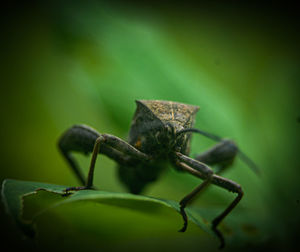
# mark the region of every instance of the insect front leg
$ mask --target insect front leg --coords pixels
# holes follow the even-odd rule
[[[232,165],[233,162],[239,151],[237,146],[233,141],[225,139],[220,142],[208,150],[198,155],[197,155],[195,159],[206,164],[211,165],[218,165],[216,171],[215,169],[215,173],[219,174]]]
[[[225,245],[224,237],[217,227],[220,223],[236,206],[239,203],[243,196],[243,191],[240,185],[233,181],[215,174],[213,174],[212,177],[211,183],[215,185],[223,188],[231,192],[233,192],[237,194],[236,198],[235,198],[229,206],[219,215],[212,221],[212,229],[219,238],[221,243],[220,244],[220,248],[223,248]],[[179,168],[201,179],[205,179],[205,175],[196,169],[195,169],[188,165],[182,162],[178,162],[177,164]]]
[[[184,221],[184,224],[181,230],[178,231],[183,232],[186,230],[188,222],[187,217],[185,210],[184,210],[188,203],[190,203],[195,197],[197,195],[205,188],[211,183],[213,175],[213,170],[205,164],[189,157],[182,154],[182,153],[177,152],[175,153],[176,159],[175,163],[178,166],[182,169],[182,166],[191,167],[191,168],[196,170],[202,174],[202,179],[205,180],[190,193],[183,198],[180,202],[180,211]]]
[[[146,161],[150,159],[150,157],[135,148],[123,140],[119,138],[112,135],[106,134],[101,134],[89,127],[84,125],[76,125],[69,129],[61,138],[59,142],[59,147],[62,153],[68,162],[80,181],[84,186],[80,187],[72,187],[67,189],[67,191],[74,190],[91,189],[93,185],[93,178],[96,159],[98,154],[102,153],[114,160],[120,164],[129,164],[132,159]],[[86,183],[75,160],[71,154],[74,151],[81,152],[86,154],[92,152],[92,156],[88,176]]]

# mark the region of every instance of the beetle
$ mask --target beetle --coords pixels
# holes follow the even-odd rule
[[[68,188],[64,190],[67,195],[70,191],[93,189],[93,178],[96,159],[99,153],[104,154],[118,163],[118,174],[121,181],[134,195],[142,192],[146,185],[156,180],[164,169],[166,161],[170,162],[176,169],[190,173],[204,181],[180,201],[180,212],[183,218],[183,226],[179,231],[183,232],[187,229],[188,219],[184,209],[194,197],[211,183],[238,195],[227,208],[212,221],[212,229],[220,240],[220,248],[224,248],[225,242],[222,234],[217,228],[220,222],[232,211],[242,198],[244,193],[241,186],[235,182],[221,176],[220,173],[230,166],[238,154],[254,171],[258,172],[257,167],[237,146],[232,140],[224,139],[212,134],[193,128],[195,121],[195,116],[200,107],[171,101],[153,100],[136,100],[137,107],[131,125],[128,142],[109,134],[102,134],[87,125],[76,125],[67,130],[61,137],[58,144],[60,150],[80,182],[83,186]],[[193,158],[189,157],[191,137],[191,133],[198,133],[218,142],[215,146]],[[80,152],[85,154],[92,153],[90,165],[87,179],[85,179],[71,152]],[[215,173],[210,166],[217,165],[219,169]]]

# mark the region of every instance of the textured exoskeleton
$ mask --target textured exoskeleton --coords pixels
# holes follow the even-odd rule
[[[114,160],[118,163],[118,172],[120,180],[128,188],[130,192],[136,194],[141,193],[145,186],[149,183],[155,181],[166,166],[165,162],[171,162],[175,168],[189,173],[202,179],[204,181],[190,193],[180,201],[180,210],[184,220],[184,226],[180,231],[185,231],[187,227],[187,217],[184,209],[189,202],[202,190],[210,184],[214,184],[237,194],[235,200],[218,216],[212,221],[212,229],[220,239],[222,248],[224,245],[224,239],[221,233],[217,228],[218,225],[231,210],[236,206],[243,196],[243,192],[240,185],[228,179],[222,177],[213,172],[209,165],[218,165],[219,170],[218,173],[231,165],[237,154],[241,154],[242,158],[254,167],[253,163],[241,152],[233,141],[222,139],[214,135],[193,128],[196,114],[200,107],[169,101],[147,100],[136,100],[137,108],[130,129],[128,142],[110,134],[101,134],[89,127],[84,125],[75,125],[64,133],[60,139],[59,144],[59,148],[77,176],[83,186],[79,187],[70,187],[65,191],[92,189],[95,163],[98,154],[102,153]],[[199,155],[194,159],[189,157],[191,136],[193,132],[201,134],[219,142],[219,143],[207,151]],[[74,151],[85,153],[92,153],[90,168],[87,180],[85,180],[76,162],[71,153]]]

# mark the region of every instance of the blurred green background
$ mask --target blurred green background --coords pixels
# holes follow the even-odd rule
[[[297,16],[285,6],[266,6],[251,4],[240,5],[216,2],[192,4],[177,4],[173,2],[156,3],[88,1],[84,3],[79,1],[37,1],[33,3],[14,3],[2,9],[1,84],[1,166],[0,179],[10,178],[66,185],[77,185],[77,181],[55,147],[59,136],[73,124],[85,123],[95,128],[100,132],[109,133],[126,139],[135,108],[135,99],[160,99],[176,101],[200,106],[195,127],[235,140],[243,151],[249,155],[260,167],[262,174],[258,178],[240,160],[224,175],[242,185],[246,194],[238,208],[248,214],[257,236],[246,241],[236,242],[233,236],[226,250],[277,249],[281,251],[291,250],[296,242],[300,208],[299,172],[299,128],[300,124],[299,95],[300,64]],[[165,231],[163,222],[152,237],[138,232],[127,240],[135,249],[148,251],[164,249],[197,251],[203,248],[216,250],[217,242],[204,232],[192,231],[178,237],[177,231]],[[175,171],[170,167],[156,183],[150,185],[144,194],[178,201],[199,183],[198,179]],[[126,192],[116,177],[116,163],[102,156],[96,165],[95,184],[104,191]],[[224,207],[234,198],[232,194],[217,188],[209,188],[194,205],[207,208]],[[196,134],[193,139],[191,155],[195,155],[212,145],[211,141]],[[19,241],[16,232],[1,210],[1,221],[7,231],[6,242]],[[78,155],[86,173],[90,159]],[[121,237],[128,227],[120,225],[114,232]],[[109,249],[118,250],[123,245],[116,239]],[[106,237],[99,236],[99,248],[105,248]],[[238,210],[232,213],[232,219],[238,218]]]

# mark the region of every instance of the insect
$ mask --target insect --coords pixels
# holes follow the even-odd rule
[[[59,140],[59,149],[83,186],[66,188],[65,192],[76,190],[93,189],[93,178],[96,159],[99,153],[104,154],[118,163],[118,174],[121,181],[128,188],[131,193],[140,194],[146,185],[156,180],[165,167],[165,162],[170,162],[177,169],[191,174],[202,179],[202,183],[180,201],[180,211],[184,222],[181,233],[187,229],[188,219],[184,209],[198,193],[211,184],[215,185],[237,194],[232,203],[219,215],[212,222],[212,229],[220,240],[220,248],[224,247],[225,243],[222,233],[217,228],[219,224],[235,207],[243,197],[243,191],[240,185],[233,181],[218,175],[232,164],[237,154],[256,172],[258,171],[254,163],[243,153],[239,149],[234,142],[194,128],[195,116],[200,107],[170,101],[148,100],[136,100],[137,108],[132,121],[128,142],[112,135],[99,133],[95,130],[85,125],[76,125],[67,130]],[[218,142],[215,146],[193,158],[189,157],[191,136],[192,133],[198,133]],[[88,176],[86,180],[71,152],[81,152],[85,154],[92,153]],[[219,169],[215,173],[210,166],[217,165]]]

